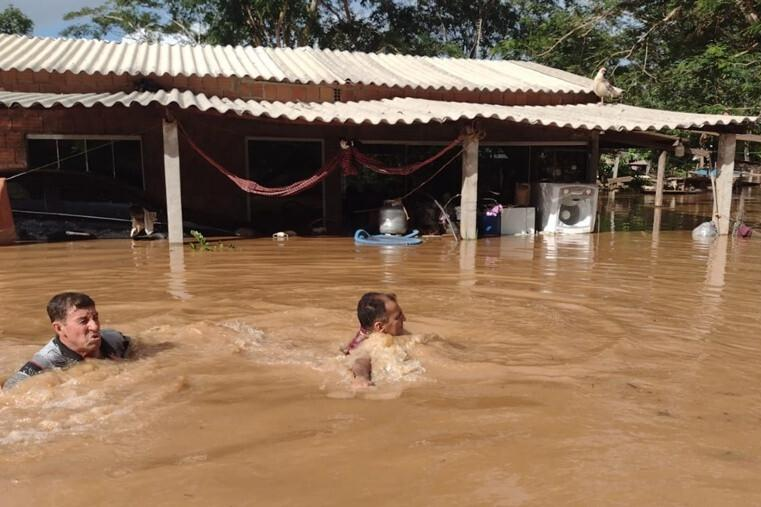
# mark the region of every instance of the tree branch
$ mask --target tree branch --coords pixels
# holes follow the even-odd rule
[[[350,6],[350,0],[343,0],[343,3],[345,18],[346,21],[349,22],[353,21],[353,18]]]
[[[754,24],[759,22],[759,17],[758,13],[754,10],[753,3],[749,0],[735,0],[736,4],[746,19],[749,24]]]
[[[620,59],[629,60],[634,52],[642,43],[646,41],[652,32],[658,27],[672,20],[681,9],[680,7],[676,7],[669,12],[664,18],[654,24],[643,34],[636,41],[628,50],[624,50],[612,53],[608,58],[615,57],[619,55],[626,54]]]
[[[251,5],[246,5],[248,6],[243,6],[244,13],[246,17],[245,23],[249,27],[249,31],[253,42],[256,46],[263,46],[262,41],[259,35],[259,30],[257,30],[259,24],[256,20],[253,14]]]
[[[613,11],[613,9],[609,9],[601,14],[578,26],[568,32],[558,39],[550,48],[535,56],[536,58],[540,58],[549,54],[560,44],[565,40],[581,29],[593,26],[600,21],[607,18]]]

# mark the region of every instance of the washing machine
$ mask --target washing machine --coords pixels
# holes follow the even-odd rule
[[[542,232],[563,234],[572,233],[590,233],[594,230],[597,208],[598,187],[594,184],[570,183],[539,183],[536,207],[538,211],[537,215],[538,227]]]

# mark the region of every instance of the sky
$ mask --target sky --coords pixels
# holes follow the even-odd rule
[[[19,9],[34,22],[34,26],[33,35],[37,36],[52,37],[57,37],[61,31],[71,23],[63,20],[64,14],[85,7],[93,7],[105,3],[105,0],[16,0],[12,1],[6,0],[0,0],[0,10],[3,10],[12,4]]]

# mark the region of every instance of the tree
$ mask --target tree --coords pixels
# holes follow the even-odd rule
[[[7,8],[0,12],[0,33],[6,34],[29,35],[32,33],[34,24],[32,20],[25,15],[22,11],[11,4]]]
[[[703,112],[731,112],[741,114],[757,114],[761,107],[761,87],[756,83],[761,67],[761,25],[754,1],[748,0],[606,0],[541,2],[525,0],[521,3],[521,37],[501,41],[495,51],[505,57],[536,61],[591,77],[601,65],[607,66],[615,84],[625,89],[625,102],[644,106]]]
[[[64,30],[64,36],[105,38],[114,35],[140,34],[144,40],[157,40],[163,37],[180,36],[196,42],[219,44],[288,47],[317,45],[336,49],[479,57],[487,56],[496,43],[508,36],[517,19],[509,3],[498,0],[481,0],[474,2],[449,2],[442,0],[422,0],[415,3],[384,0],[107,0],[102,6],[70,12],[65,16],[66,20],[85,20]]]
[[[141,42],[154,42],[167,39],[181,42],[198,43],[204,41],[204,19],[206,15],[203,8],[211,8],[210,2],[191,0],[107,0],[104,4],[97,7],[87,7],[65,14],[64,20],[70,21],[84,18],[89,20],[71,25],[61,32],[62,36],[103,39],[113,35]]]

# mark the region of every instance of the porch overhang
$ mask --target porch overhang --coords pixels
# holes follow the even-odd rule
[[[38,108],[79,107],[149,106],[154,105],[249,117],[321,124],[368,125],[407,125],[482,120],[494,120],[526,125],[612,133],[646,133],[667,130],[731,130],[743,134],[747,127],[759,123],[759,117],[699,114],[650,109],[620,104],[586,104],[534,106],[500,105],[432,100],[409,97],[352,102],[276,102],[223,98],[174,89],[169,91],[65,94],[0,92],[0,105],[7,107]]]
[[[619,104],[586,104],[527,106],[444,101],[407,97],[351,102],[274,102],[223,98],[173,89],[169,91],[65,94],[0,92],[0,106],[11,108],[52,109],[106,107],[162,107],[170,111],[187,110],[230,117],[247,118],[298,124],[361,126],[392,126],[446,124],[481,121],[485,124],[496,122],[533,130],[558,130],[586,138],[591,152],[588,178],[594,178],[601,148],[633,146],[667,149],[673,140],[659,131],[696,130],[720,133],[718,164],[722,176],[717,181],[719,206],[715,217],[720,234],[727,234],[731,204],[731,188],[736,137],[758,122],[760,117],[698,114],[657,110]],[[181,212],[177,127],[168,113],[163,120],[167,204],[170,221],[170,243],[182,243]],[[477,160],[478,136],[470,136],[463,146],[463,177],[461,195],[463,214],[461,233],[464,239],[476,239]],[[666,151],[662,151],[658,175],[662,182]]]

